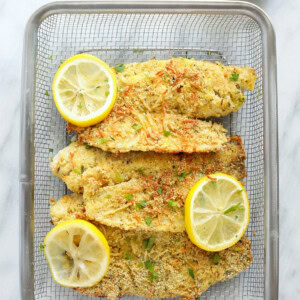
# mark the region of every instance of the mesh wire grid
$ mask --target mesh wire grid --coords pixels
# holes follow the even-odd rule
[[[64,184],[50,173],[49,166],[51,156],[66,145],[69,138],[66,132],[65,123],[59,114],[52,99],[51,85],[53,77],[60,63],[70,56],[82,52],[88,52],[97,56],[111,65],[149,60],[154,56],[158,59],[166,59],[170,57],[192,57],[198,60],[220,61],[225,64],[246,65],[253,67],[258,75],[255,91],[246,93],[247,101],[243,108],[236,113],[221,119],[229,134],[242,136],[247,156],[246,166],[248,175],[246,179],[246,184],[251,206],[251,218],[247,233],[252,244],[253,262],[248,270],[229,281],[213,285],[200,299],[263,299],[264,295],[264,175],[263,142],[262,61],[262,50],[261,29],[255,20],[243,15],[227,15],[186,13],[182,12],[177,14],[161,13],[126,13],[114,14],[110,13],[92,14],[55,14],[48,17],[38,27],[38,45],[36,61],[35,96],[34,108],[35,112],[34,139],[35,152],[34,201],[34,290],[35,299],[95,299],[77,293],[70,289],[61,287],[53,282],[46,260],[40,250],[40,245],[51,227],[49,213],[49,197],[57,199],[68,192]]]

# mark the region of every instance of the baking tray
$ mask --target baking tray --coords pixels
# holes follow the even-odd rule
[[[242,136],[247,156],[246,164],[248,175],[246,179],[246,187],[249,195],[251,208],[251,218],[247,234],[251,241],[254,260],[249,270],[229,281],[212,286],[200,299],[278,299],[278,158],[277,113],[276,58],[274,30],[266,14],[256,6],[245,2],[192,2],[181,2],[161,2],[152,4],[137,2],[59,2],[48,4],[34,13],[27,24],[24,42],[22,81],[22,98],[20,168],[20,275],[22,299],[93,299],[57,285],[52,281],[46,261],[38,247],[51,227],[49,213],[49,197],[58,198],[68,192],[64,184],[49,173],[49,161],[53,153],[48,151],[53,148],[55,153],[65,146],[69,138],[65,129],[65,123],[57,111],[52,99],[51,84],[54,75],[61,61],[77,53],[88,52],[100,57],[111,65],[148,60],[154,56],[159,59],[182,56],[211,61],[220,61],[225,64],[248,65],[255,68],[258,76],[255,91],[246,93],[247,101],[241,110],[221,120],[230,133]]]

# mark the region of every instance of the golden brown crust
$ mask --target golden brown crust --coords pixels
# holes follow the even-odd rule
[[[73,143],[58,153],[54,158],[51,167],[53,174],[64,180],[69,188],[76,192],[82,192],[86,211],[88,218],[109,226],[119,227],[127,230],[131,229],[149,231],[163,231],[180,232],[184,231],[183,209],[186,196],[193,185],[204,175],[219,172],[223,172],[235,176],[239,181],[245,177],[245,154],[239,138],[232,138],[226,145],[223,150],[217,153],[199,154],[162,154],[151,152],[134,152],[116,155],[96,149],[88,149],[83,145]],[[177,203],[175,208],[170,206],[170,201]],[[150,218],[152,224],[147,224],[146,218]],[[140,207],[141,202],[145,207]]]
[[[134,295],[151,298],[174,297],[178,296],[188,299],[193,299],[201,294],[214,283],[230,279],[248,268],[252,260],[249,240],[245,237],[234,246],[218,253],[220,257],[218,264],[214,264],[214,254],[204,251],[193,245],[185,233],[127,231],[106,226],[95,223],[108,240],[111,252],[111,261],[108,272],[100,283],[93,287],[76,289],[79,293],[98,297],[102,296],[112,299],[126,295]],[[54,224],[74,217],[77,211],[81,218],[86,218],[82,212],[83,206],[80,196],[65,196],[55,203],[52,203],[51,216]],[[149,270],[144,266],[144,261],[151,261],[159,278],[155,279],[151,282],[149,276]],[[146,250],[144,241],[150,238],[154,239],[153,246]],[[194,280],[189,274],[189,269],[193,269]],[[61,215],[61,211],[66,212]]]

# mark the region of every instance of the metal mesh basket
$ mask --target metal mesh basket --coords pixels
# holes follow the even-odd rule
[[[125,10],[121,11],[107,10],[93,12],[52,13],[43,20],[36,29],[37,43],[36,47],[34,107],[34,134],[33,139],[35,151],[34,157],[33,224],[34,299],[93,299],[57,285],[52,280],[46,260],[40,250],[40,245],[51,227],[49,213],[49,197],[57,199],[67,193],[65,185],[50,173],[49,166],[51,156],[66,145],[69,138],[66,132],[65,123],[58,112],[52,99],[51,85],[55,72],[62,61],[77,53],[88,52],[97,56],[111,65],[125,63],[146,61],[154,57],[158,59],[167,59],[171,57],[191,57],[198,60],[219,61],[225,64],[254,67],[258,77],[254,92],[246,92],[247,102],[241,110],[222,119],[224,125],[230,135],[241,135],[247,156],[246,166],[248,175],[246,179],[246,188],[249,196],[251,208],[251,217],[247,235],[252,242],[253,262],[248,270],[229,281],[213,285],[200,299],[264,299],[264,241],[265,237],[264,218],[264,126],[263,83],[262,73],[263,67],[262,29],[256,20],[244,14],[216,12],[199,12],[192,10],[173,9],[172,11],[165,9],[146,11]]]

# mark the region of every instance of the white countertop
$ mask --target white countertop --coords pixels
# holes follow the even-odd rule
[[[280,299],[292,300],[300,298],[300,219],[299,215],[300,209],[300,87],[297,70],[300,65],[299,55],[300,45],[300,37],[299,33],[300,23],[300,1],[290,0],[285,1],[275,0],[252,1],[260,6],[268,13],[275,28],[277,43],[278,81],[279,140],[280,180],[280,283],[279,287]],[[23,36],[25,25],[29,17],[37,8],[51,1],[43,0],[0,0],[0,34],[2,46],[0,48],[0,86],[2,108],[0,112],[1,125],[0,130],[0,172],[2,195],[0,199],[1,214],[0,219],[0,275],[1,299],[6,300],[10,299],[14,300],[19,299],[19,228],[18,224],[19,208],[18,180],[19,160],[19,137],[21,81],[21,71]]]

